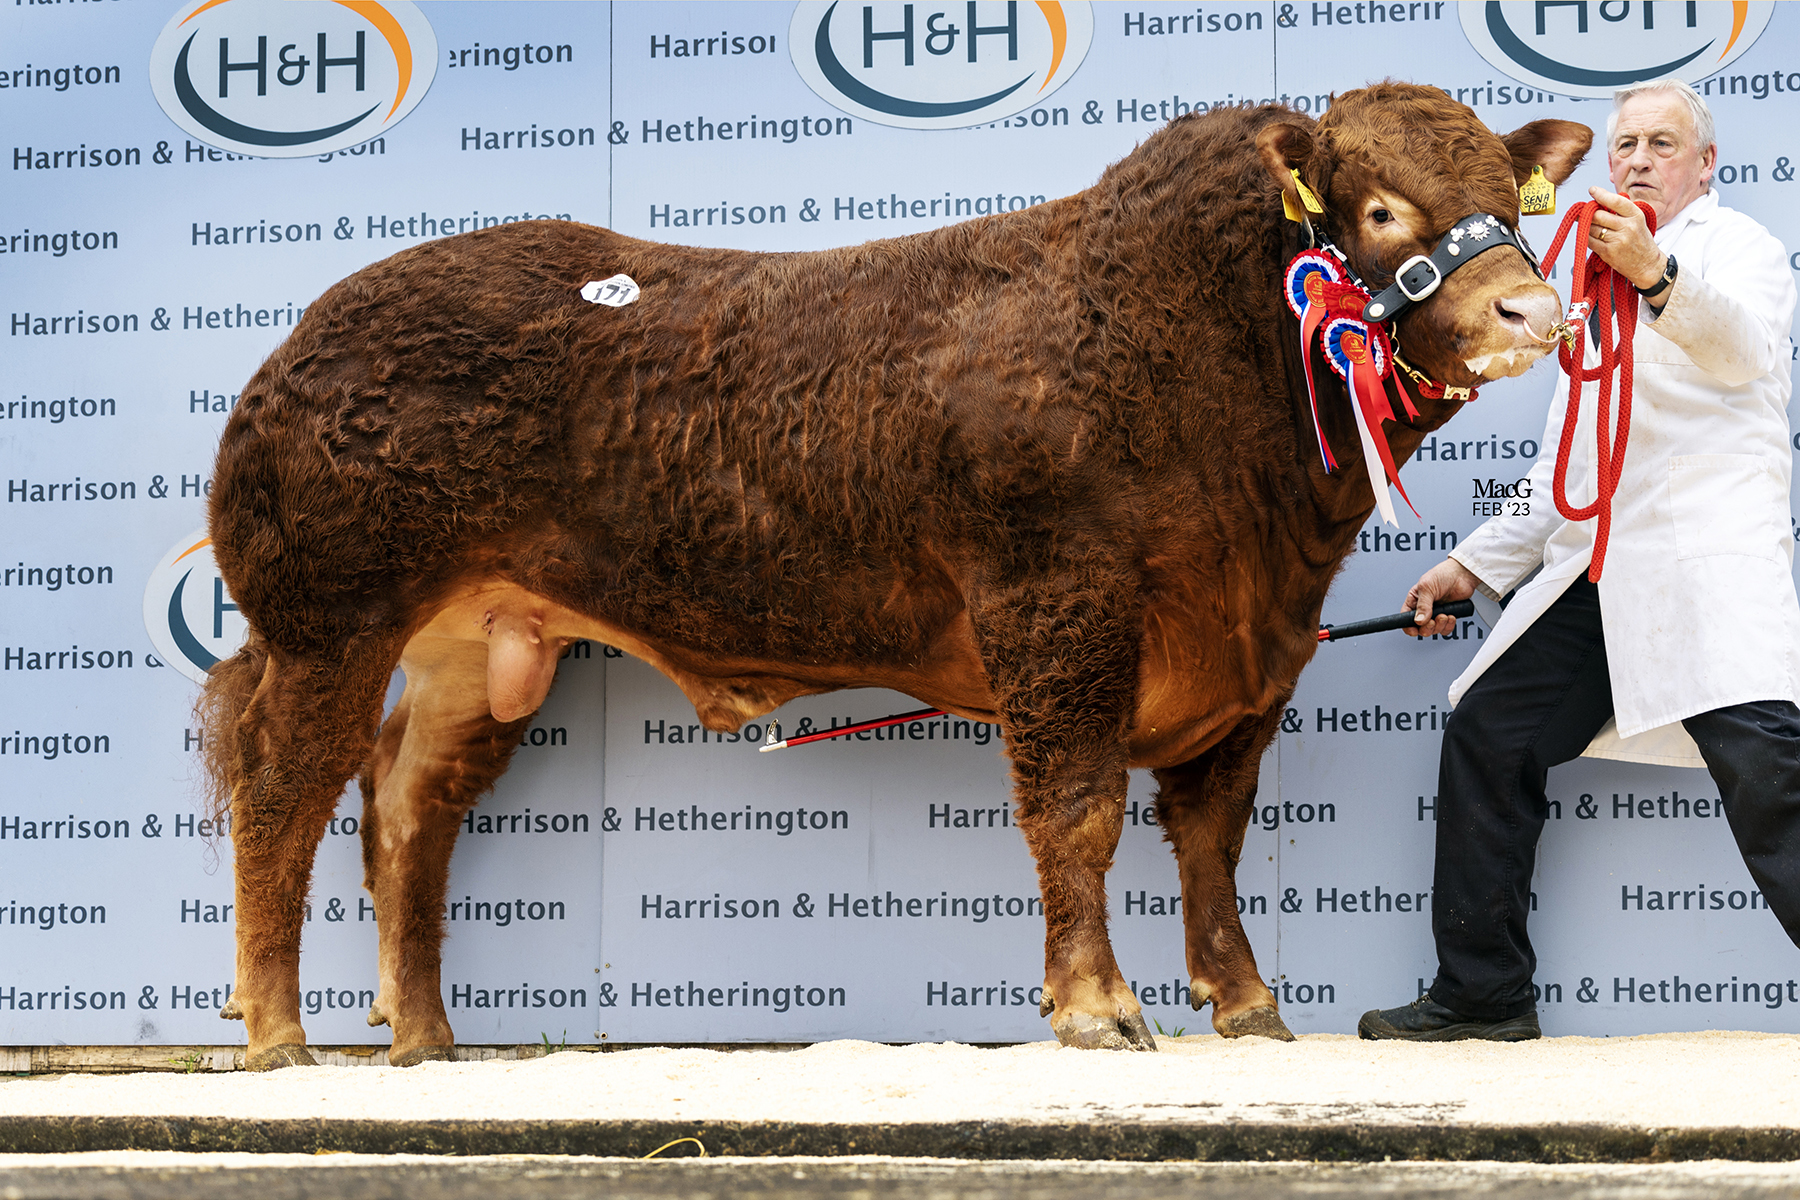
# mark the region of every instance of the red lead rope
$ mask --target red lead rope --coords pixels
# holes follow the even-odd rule
[[[1571,228],[1576,229],[1576,267],[1573,273],[1569,319],[1577,334],[1559,350],[1560,362],[1571,383],[1553,479],[1553,501],[1563,517],[1574,522],[1597,518],[1594,548],[1588,574],[1590,581],[1600,581],[1610,532],[1612,499],[1617,489],[1629,437],[1632,397],[1633,346],[1639,297],[1631,282],[1585,248],[1598,202],[1588,201],[1571,207],[1543,261],[1554,263]],[[1567,499],[1567,473],[1583,383],[1598,380],[1596,416],[1596,495],[1593,503],[1577,508]],[[1581,329],[1591,308],[1598,305],[1600,365],[1591,371],[1584,367],[1585,331]],[[1619,377],[1618,418],[1614,437],[1611,408],[1612,377],[1616,370]],[[1638,201],[1651,234],[1656,230],[1656,217],[1649,205]]]

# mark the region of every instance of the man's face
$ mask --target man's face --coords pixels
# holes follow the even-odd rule
[[[1682,97],[1672,92],[1647,92],[1630,97],[1621,108],[1609,153],[1610,176],[1614,189],[1630,199],[1646,201],[1656,213],[1659,226],[1666,224],[1691,202],[1706,193],[1709,188],[1716,157],[1716,146],[1698,146],[1692,115]]]

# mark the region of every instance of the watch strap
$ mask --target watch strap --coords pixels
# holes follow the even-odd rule
[[[1634,289],[1642,296],[1648,296],[1660,291],[1674,282],[1678,272],[1678,264],[1674,255],[1670,254],[1667,259],[1664,271],[1660,279],[1648,288],[1641,288],[1634,285]]]

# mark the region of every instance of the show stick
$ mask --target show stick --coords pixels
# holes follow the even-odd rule
[[[1325,625],[1318,630],[1319,642],[1331,641],[1373,633],[1407,628],[1415,625],[1415,613],[1409,610],[1385,616],[1339,625]],[[1475,612],[1472,600],[1464,599],[1433,606],[1433,616],[1444,615],[1461,618],[1470,616]]]
[[[892,725],[930,719],[947,715],[942,710],[927,708],[783,739],[778,721],[769,722],[767,735],[759,751],[766,752],[850,735]],[[1404,628],[1414,624],[1414,612],[1404,612],[1338,626],[1326,625],[1319,629],[1318,638],[1321,642]],[[1466,618],[1473,613],[1473,601],[1462,600],[1449,602],[1435,607],[1434,614]]]

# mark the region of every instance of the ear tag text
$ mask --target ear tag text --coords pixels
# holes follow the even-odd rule
[[[1297,170],[1290,167],[1290,173],[1300,198],[1307,211],[1316,214],[1323,215],[1325,211],[1316,195],[1302,180]]]
[[[1533,167],[1531,175],[1519,190],[1521,215],[1554,215],[1557,209],[1555,185],[1546,178],[1543,165]]]

